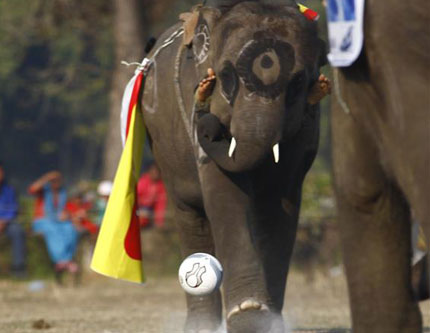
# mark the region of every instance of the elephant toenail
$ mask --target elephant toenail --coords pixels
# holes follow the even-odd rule
[[[261,308],[261,304],[255,300],[249,299],[241,303],[240,306],[239,305],[241,311],[254,310],[258,310]]]
[[[228,321],[232,316],[237,314],[240,313],[241,310],[240,309],[239,305],[235,305],[237,306],[233,307],[233,309],[228,313],[227,317]]]

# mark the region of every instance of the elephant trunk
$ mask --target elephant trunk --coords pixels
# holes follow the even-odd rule
[[[279,141],[281,137],[282,121],[281,117],[276,117],[270,116],[271,111],[262,110],[257,113],[252,111],[244,112],[239,112],[233,117],[230,128],[230,134],[217,117],[212,114],[207,114],[200,119],[197,127],[198,139],[201,146],[207,154],[219,167],[230,172],[242,172],[254,169],[273,153],[273,163],[279,162]]]

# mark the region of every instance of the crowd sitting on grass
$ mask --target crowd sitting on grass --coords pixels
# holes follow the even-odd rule
[[[34,199],[34,205],[32,217],[31,230],[27,234],[21,224],[17,221],[19,206],[14,189],[7,183],[4,168],[0,161],[0,237],[7,236],[10,240],[12,252],[11,273],[16,276],[26,277],[26,235],[41,235],[46,246],[47,252],[57,274],[68,272],[74,274],[78,272],[79,268],[75,260],[76,253],[79,241],[84,234],[91,235],[90,239],[95,240],[103,217],[112,188],[112,182],[105,180],[98,185],[97,191],[98,197],[88,197],[85,190],[74,190],[68,196],[62,174],[58,171],[51,171],[46,173],[32,183],[28,188],[28,192]],[[163,227],[166,207],[166,194],[159,170],[155,164],[151,164],[140,179],[137,187],[138,193],[137,203],[138,207],[137,213],[141,224],[142,229],[152,227]]]
[[[61,173],[57,171],[51,171],[45,174],[31,184],[28,189],[28,193],[34,197],[34,207],[32,216],[31,231],[26,232],[21,221],[17,221],[19,206],[15,191],[7,181],[3,165],[0,161],[0,238],[5,236],[10,240],[12,258],[10,272],[14,277],[26,277],[27,273],[26,266],[26,235],[42,235],[49,257],[52,262],[57,273],[67,272],[78,273],[78,265],[74,262],[79,240],[83,234],[89,234],[95,241],[112,185],[109,180],[103,182],[102,195],[96,200],[89,200],[85,196],[85,191],[72,191],[72,195],[68,196]],[[96,223],[91,222],[94,218]]]

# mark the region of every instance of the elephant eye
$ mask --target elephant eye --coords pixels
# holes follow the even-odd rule
[[[233,104],[238,92],[239,86],[239,81],[238,76],[233,64],[229,61],[224,61],[223,67],[218,76],[221,82],[221,91],[223,96],[232,107]]]
[[[275,51],[272,49],[270,49],[256,57],[253,62],[252,67],[252,71],[261,82],[266,86],[273,84],[278,80],[281,70],[279,58]]]
[[[306,81],[305,70],[296,73],[293,77],[288,84],[286,96],[286,101],[287,105],[292,105],[296,103],[297,99],[300,95],[305,89],[306,87],[305,85]]]

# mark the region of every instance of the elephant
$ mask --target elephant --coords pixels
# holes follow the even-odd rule
[[[228,332],[285,332],[281,313],[289,264],[296,233],[301,197],[302,182],[314,159],[318,148],[319,130],[319,104],[307,103],[310,90],[318,80],[319,70],[326,60],[324,43],[318,36],[316,23],[303,17],[294,1],[287,0],[237,1],[207,1],[207,3],[179,16],[183,19],[163,33],[147,57],[145,85],[141,98],[143,117],[153,155],[161,171],[179,233],[183,257],[199,252],[212,254],[218,258],[224,268],[223,289],[223,301],[219,290],[207,296],[186,295],[187,307],[186,332],[216,332],[222,325],[223,302],[226,313]],[[209,68],[213,68],[217,76],[210,103],[210,112],[196,116],[194,95],[196,87]]]
[[[353,332],[400,332],[422,332],[422,320],[418,305],[411,283],[411,223],[412,217],[421,224],[428,244],[430,237],[430,114],[429,109],[430,65],[430,34],[426,33],[430,16],[430,8],[428,0],[419,0],[412,2],[367,0],[364,16],[364,47],[358,58],[351,66],[334,70],[334,89],[336,96],[332,104],[331,126],[332,130],[333,168],[338,208],[339,225],[344,262],[347,277],[352,318]]]

